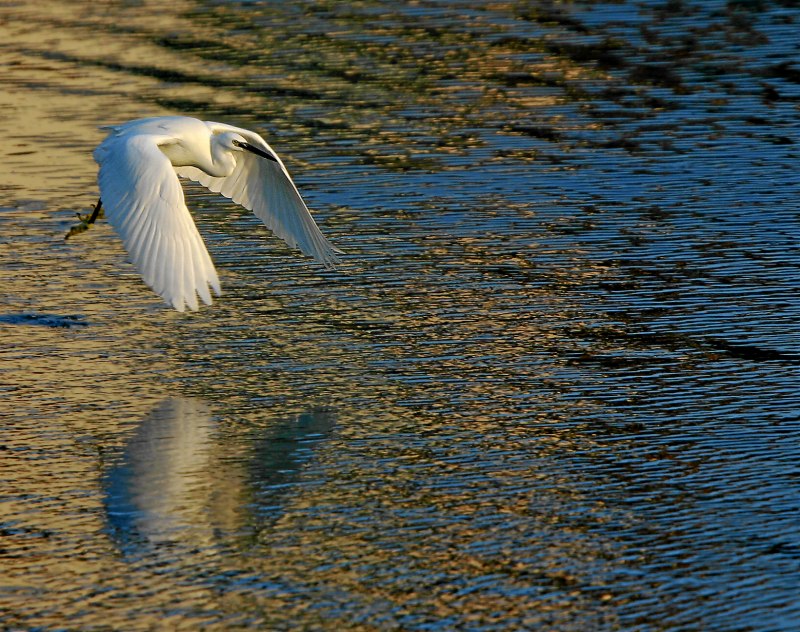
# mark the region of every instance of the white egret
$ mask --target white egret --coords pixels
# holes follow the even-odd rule
[[[340,251],[331,245],[320,231],[281,160],[257,133],[229,125],[180,116],[168,116],[136,120],[110,127],[111,133],[95,150],[93,156],[99,167],[100,199],[87,223],[95,221],[102,205],[111,224],[119,235],[136,268],[147,285],[178,311],[198,309],[197,295],[206,305],[212,302],[209,286],[219,297],[220,285],[214,265],[187,208],[178,176],[189,178],[251,210],[276,235],[327,267],[337,264]]]

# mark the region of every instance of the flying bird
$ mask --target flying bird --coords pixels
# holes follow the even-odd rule
[[[258,133],[229,125],[180,116],[167,116],[135,120],[108,128],[111,132],[92,154],[99,167],[98,179],[100,198],[86,224],[94,222],[102,207],[145,283],[168,304],[180,311],[198,309],[198,296],[207,306],[212,303],[211,290],[220,295],[220,283],[212,260],[187,208],[179,176],[191,179],[251,210],[277,236],[329,268],[339,263],[339,251],[321,233],[280,158]]]

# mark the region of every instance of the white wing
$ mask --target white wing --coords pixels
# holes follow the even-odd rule
[[[94,156],[100,166],[98,179],[102,202],[110,222],[120,236],[135,266],[146,284],[178,311],[198,309],[197,294],[206,305],[212,303],[208,285],[220,296],[218,276],[202,239],[185,204],[182,187],[174,169],[166,155],[159,149],[158,144],[171,141],[169,136],[137,133],[129,134],[122,128],[119,133],[110,135],[95,151]]]
[[[257,134],[248,130],[219,123],[206,123],[213,133],[231,131],[240,134],[246,141],[276,157],[277,163],[246,151],[236,153],[236,167],[228,177],[213,177],[194,167],[183,167],[175,168],[178,174],[201,183],[211,191],[218,192],[251,211],[277,236],[284,240],[291,247],[295,247],[329,268],[340,262],[337,253],[341,253],[322,234],[283,164],[266,142]]]

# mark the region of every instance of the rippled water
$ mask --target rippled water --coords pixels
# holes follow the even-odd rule
[[[0,183],[1,365],[0,626],[11,629],[795,630],[800,619],[800,418],[798,117],[800,113],[800,7],[789,1],[482,3],[452,1],[411,3],[77,2],[50,1],[0,7],[0,129],[5,139],[5,169]],[[220,273],[224,295],[214,306],[192,314],[173,313],[142,285],[106,222],[65,243],[63,234],[97,197],[91,150],[102,137],[98,125],[171,112],[255,128],[280,152],[324,231],[347,255],[345,265],[330,273],[288,250],[245,211],[190,185],[188,199]]]

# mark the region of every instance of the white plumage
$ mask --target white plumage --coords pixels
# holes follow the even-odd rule
[[[195,180],[250,210],[277,236],[329,268],[338,263],[337,251],[321,233],[281,160],[261,137],[254,132],[224,124],[204,121],[188,117],[172,116],[137,120],[110,127],[111,132],[92,154],[100,167],[98,178],[102,202],[109,220],[122,239],[124,245],[145,283],[177,311],[198,310],[197,295],[206,305],[212,302],[209,286],[219,297],[220,285],[216,271],[202,239],[187,208],[178,175]]]

